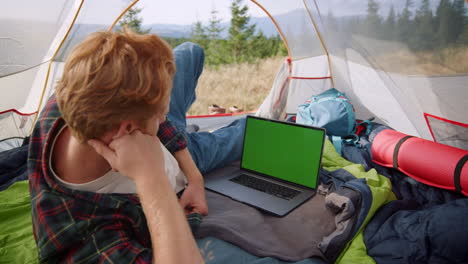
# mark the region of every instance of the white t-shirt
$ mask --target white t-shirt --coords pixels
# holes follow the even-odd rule
[[[59,132],[53,142],[49,160],[49,166],[54,176],[60,183],[69,188],[72,189],[84,191],[100,193],[136,193],[136,185],[131,179],[111,170],[101,177],[87,183],[77,184],[66,182],[57,175],[53,169],[52,162],[52,157],[56,140],[65,127],[64,126]],[[186,177],[180,168],[177,161],[172,154],[168,150],[161,142],[161,147],[163,151],[166,174],[172,186],[176,193],[183,189],[187,182]]]

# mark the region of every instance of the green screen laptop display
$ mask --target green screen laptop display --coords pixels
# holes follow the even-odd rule
[[[312,188],[316,188],[323,146],[325,130],[305,127],[266,120],[252,118],[248,118],[244,142],[244,146],[241,167],[244,169],[250,170],[271,176],[276,178]]]

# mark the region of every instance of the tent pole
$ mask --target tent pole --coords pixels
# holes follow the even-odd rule
[[[110,27],[109,26],[108,31],[110,31],[114,28],[117,23],[125,13],[135,5],[139,0],[135,0],[122,12],[121,13],[114,21]]]
[[[31,127],[30,134],[32,134],[34,128],[38,118],[41,107],[44,97],[48,82],[52,65],[59,51],[63,45],[76,21],[79,14],[84,3],[84,0],[81,0],[81,1],[73,19],[72,22],[63,38],[60,43],[58,47],[49,61],[49,63],[47,71],[44,85],[42,91],[35,117]]]
[[[328,62],[329,70],[330,74],[330,78],[332,85],[332,87],[335,87],[334,80],[332,72],[330,56],[328,51],[327,47],[326,47],[321,34],[317,26],[307,5],[305,0],[303,0],[304,5],[307,12],[311,21],[312,22],[317,35],[326,54]]]

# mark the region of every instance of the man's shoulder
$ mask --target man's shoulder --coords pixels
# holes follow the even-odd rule
[[[55,96],[52,96],[48,101],[36,123],[30,138],[29,145],[27,166],[31,193],[33,198],[42,188],[40,185],[44,180],[43,174],[48,168],[48,162],[47,148],[51,146],[48,141],[54,140],[54,127],[58,128],[65,125],[64,121],[59,117],[61,116],[56,101]]]
[[[58,106],[56,96],[53,94],[48,100],[45,106],[44,107],[41,111],[37,122],[35,128],[35,130],[38,126],[42,128],[47,128],[62,116],[62,115]]]
[[[66,125],[61,115],[55,96],[52,96],[42,111],[31,136],[28,154],[28,169],[34,234],[37,242],[40,260],[46,261],[60,262],[65,259],[80,260],[92,255],[99,259],[99,254],[94,246],[90,247],[84,247],[88,243],[92,245],[98,244],[103,246],[100,250],[115,244],[114,249],[124,246],[126,241],[135,241],[135,245],[141,245],[142,251],[146,248],[151,248],[151,244],[145,218],[137,197],[132,195],[101,194],[68,189],[59,183],[52,175],[49,159],[53,141],[58,135],[60,130]]]
[[[34,230],[40,257],[44,262],[78,262],[89,259],[86,263],[100,262],[106,254],[114,258],[121,257],[123,261],[129,254],[135,257],[151,247],[149,232],[145,227],[144,213],[135,213],[136,208],[131,206],[125,206],[125,202],[121,202],[121,209],[114,206],[106,206],[105,203],[109,201],[107,194],[94,194],[96,202],[90,201],[89,197],[81,197],[80,193],[75,195],[45,188],[33,203],[33,214]]]
[[[47,138],[47,135],[56,121],[61,118],[61,113],[57,104],[55,95],[52,95],[47,102],[43,109],[40,113],[36,123],[34,124],[34,128],[31,135],[31,145],[42,145],[43,141]]]

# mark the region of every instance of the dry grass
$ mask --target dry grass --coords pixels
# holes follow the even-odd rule
[[[452,70],[456,73],[460,74],[461,73],[468,73],[468,46],[462,46],[464,47],[450,48],[446,48],[434,53],[429,53],[425,55],[420,55],[423,57],[427,57],[427,59],[430,63],[435,64],[442,65]]]
[[[197,94],[197,99],[190,109],[187,115],[203,115],[208,114],[208,105],[215,104],[225,107],[227,112],[229,107],[234,105],[247,111],[257,109],[269,93],[275,76],[284,59],[281,57],[261,60],[254,64],[246,64],[248,63],[225,65],[221,66],[217,69],[205,67],[204,71],[199,80],[196,92]]]
[[[397,52],[380,56],[376,58],[379,65],[383,70],[400,73],[408,75],[441,75],[464,74],[468,73],[468,47],[459,47],[455,48],[446,48],[431,52],[421,52],[413,53],[406,49],[403,49]]]
[[[358,48],[359,56],[352,56],[347,58],[353,61],[366,65],[370,63],[373,67],[387,71],[408,75],[441,75],[464,74],[468,74],[468,45],[453,47],[449,46],[431,51],[422,51],[416,52],[409,49],[407,45],[401,42],[394,41],[380,40],[357,35],[352,37],[357,46],[363,48],[360,52]]]

